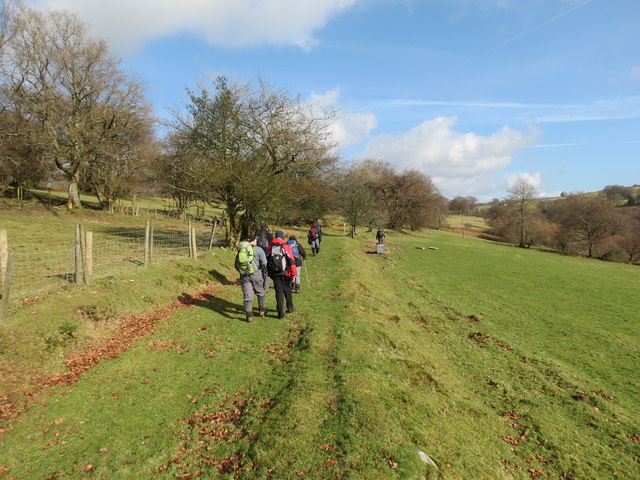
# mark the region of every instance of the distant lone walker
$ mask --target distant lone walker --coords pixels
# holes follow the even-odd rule
[[[376,239],[378,244],[380,245],[384,244],[385,233],[384,232],[382,229],[383,228],[378,228],[378,230],[376,234]]]
[[[318,229],[318,223],[312,223],[307,235],[307,239],[312,251],[312,255],[315,256],[319,253],[321,237],[321,235]]]

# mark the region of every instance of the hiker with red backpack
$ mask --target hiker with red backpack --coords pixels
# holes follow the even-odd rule
[[[278,318],[281,319],[285,317],[285,304],[286,306],[286,313],[292,313],[295,309],[293,302],[291,287],[291,281],[296,275],[296,267],[294,255],[290,245],[285,242],[284,231],[276,230],[275,236],[267,250],[267,268],[269,276],[272,280],[276,296],[276,303],[278,314]]]
[[[295,277],[293,277],[291,286],[294,293],[299,293],[301,286],[300,276],[303,263],[303,260],[306,260],[306,252],[303,246],[297,242],[296,237],[292,235],[287,242],[288,245],[290,245],[294,256],[296,268],[296,273]]]
[[[258,299],[259,316],[263,318],[266,314],[266,304],[263,271],[267,265],[267,259],[265,253],[257,244],[258,239],[256,235],[251,235],[246,241],[239,243],[234,265],[236,269],[240,274],[240,282],[242,287],[244,308],[247,322],[252,322],[253,318],[253,299],[255,294]]]
[[[319,252],[321,237],[320,231],[317,223],[312,223],[307,236],[308,242],[311,246],[313,256],[317,255]]]

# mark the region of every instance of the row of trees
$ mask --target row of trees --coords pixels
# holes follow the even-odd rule
[[[337,207],[351,227],[351,236],[355,235],[357,225],[368,225],[370,230],[374,226],[384,226],[395,229],[408,228],[414,231],[427,226],[440,227],[448,211],[448,202],[440,193],[430,178],[417,170],[409,169],[398,173],[389,163],[377,160],[365,160],[343,170],[335,183]]]
[[[189,92],[190,101],[183,112],[176,113],[169,135],[166,155],[160,163],[162,182],[169,187],[177,202],[184,206],[199,200],[225,208],[229,235],[234,241],[250,232],[262,223],[299,223],[310,222],[330,212],[339,211],[351,227],[350,232],[354,236],[359,225],[417,229],[428,225],[438,226],[447,210],[447,203],[429,177],[415,170],[409,170],[399,173],[389,164],[381,161],[368,160],[349,165],[340,165],[331,141],[330,122],[335,112],[319,110],[282,90],[276,91],[261,81],[255,89],[249,84],[233,83],[221,76],[215,81],[213,92],[202,86],[195,92]]]
[[[535,200],[536,188],[525,179],[520,179],[510,190],[510,196],[503,202],[495,202],[485,213],[485,217],[496,235],[521,247],[528,247],[534,245],[542,245],[568,253],[577,253],[610,260],[634,262],[640,260],[640,211],[635,208],[616,208],[616,199],[611,199],[606,190],[601,194],[568,194],[563,198],[553,201]]]
[[[0,178],[19,188],[34,186],[49,178],[63,177],[68,185],[68,208],[80,208],[80,192],[95,194],[103,208],[110,208],[118,198],[134,193],[164,193],[173,197],[179,212],[200,201],[224,209],[230,244],[262,223],[310,222],[331,211],[342,211],[354,235],[359,224],[415,229],[439,223],[446,208],[445,201],[427,176],[412,170],[398,173],[387,163],[368,161],[349,166],[340,164],[331,138],[330,123],[335,113],[310,104],[284,90],[277,90],[260,80],[254,84],[234,82],[224,77],[187,92],[188,100],[183,109],[174,111],[172,118],[165,126],[166,138],[156,139],[157,124],[140,82],[122,70],[103,40],[92,38],[79,18],[65,11],[38,12],[21,3],[2,0],[0,16]]]

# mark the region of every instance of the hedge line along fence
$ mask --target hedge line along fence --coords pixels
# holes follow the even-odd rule
[[[27,299],[70,284],[88,285],[97,279],[123,273],[132,269],[146,266],[151,263],[172,258],[188,256],[194,258],[201,252],[212,248],[215,238],[216,225],[206,231],[199,231],[190,224],[186,229],[156,229],[149,221],[143,229],[120,229],[116,231],[96,232],[88,231],[80,224],[67,234],[47,235],[12,238],[9,245],[6,230],[0,230],[0,320],[7,318],[10,304],[14,305]]]

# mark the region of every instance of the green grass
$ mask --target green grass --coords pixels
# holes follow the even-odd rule
[[[490,229],[484,217],[471,215],[463,215],[465,216],[451,214],[447,216],[445,220],[446,230],[453,231],[459,233],[463,233],[463,227],[465,235],[480,236],[487,233]]]
[[[90,369],[74,385],[43,389],[20,419],[6,424],[0,447],[0,467],[7,469],[6,478],[206,478],[421,479],[638,478],[640,420],[636,366],[640,360],[636,293],[640,285],[640,271],[635,267],[521,249],[445,232],[426,232],[411,236],[387,232],[385,255],[374,255],[374,238],[351,239],[327,227],[320,255],[307,259],[302,293],[293,296],[298,310],[283,321],[274,318],[274,292],[268,292],[269,317],[245,324],[240,306],[242,298],[228,249],[198,259],[151,267],[132,276],[113,278],[91,289],[74,290],[13,313],[2,333],[2,365],[61,372],[61,356],[81,348],[70,341],[47,352],[45,338],[71,330],[78,343],[88,345],[117,328],[118,320],[129,313],[151,312],[178,296],[190,296],[212,281],[214,290],[178,309],[129,350]],[[424,464],[418,453],[425,452],[439,467]]]

